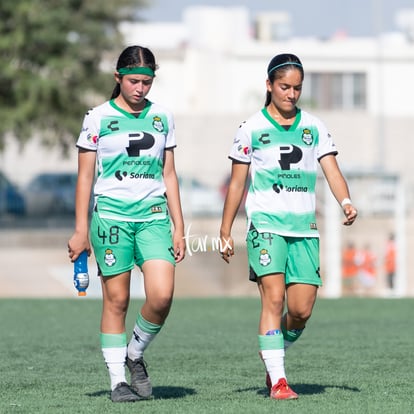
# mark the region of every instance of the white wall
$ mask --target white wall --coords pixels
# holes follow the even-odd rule
[[[366,71],[368,84],[367,112],[372,115],[382,114],[386,116],[404,117],[414,115],[414,107],[411,103],[411,96],[414,92],[414,83],[410,80],[414,69],[414,43],[410,43],[402,33],[385,34],[377,38],[352,38],[342,37],[325,40],[310,38],[292,38],[277,42],[255,40],[252,35],[252,24],[249,19],[248,10],[244,7],[220,7],[196,6],[186,9],[182,21],[174,24],[138,23],[124,31],[127,45],[138,41],[153,48],[160,62],[159,78],[163,80],[156,89],[155,97],[166,104],[173,104],[175,113],[241,113],[254,107],[263,95],[267,64],[275,54],[288,52],[295,53],[302,59],[306,71],[330,72],[335,71]]]

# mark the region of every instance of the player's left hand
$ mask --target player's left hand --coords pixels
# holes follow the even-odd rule
[[[234,255],[234,242],[231,236],[227,237],[220,236],[220,254],[223,260],[227,262],[228,263],[230,262],[230,258]]]
[[[184,259],[185,255],[186,246],[184,238],[178,235],[174,235],[174,254],[175,262],[178,263],[182,261]]]
[[[343,211],[346,218],[343,222],[343,224],[347,226],[352,225],[355,220],[356,219],[358,214],[356,208],[351,204],[347,204],[343,206]]]

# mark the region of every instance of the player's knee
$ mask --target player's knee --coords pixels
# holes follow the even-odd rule
[[[117,295],[117,296],[107,299],[105,304],[106,308],[110,310],[110,312],[114,314],[121,315],[126,314],[126,313],[128,309],[129,299],[129,295]]]
[[[291,319],[298,323],[303,324],[311,317],[312,313],[312,309],[302,308],[300,309],[289,310],[289,315]]]
[[[170,309],[172,302],[172,297],[169,295],[157,295],[157,297],[153,298],[152,299],[150,305],[154,312],[161,316],[165,316],[166,317]]]
[[[274,314],[278,314],[282,315],[284,306],[284,300],[280,298],[272,297],[262,301],[263,311],[268,312],[274,315]]]

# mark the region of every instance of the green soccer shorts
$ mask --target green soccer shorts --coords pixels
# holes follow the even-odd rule
[[[322,282],[319,271],[320,264],[319,259],[319,238],[311,237],[287,237],[268,232],[260,233],[255,229],[251,229],[248,233],[247,238],[247,245],[248,259],[250,270],[250,280],[255,281],[260,277],[271,274],[283,273],[285,276],[285,281],[286,285],[292,283],[310,284],[312,285],[321,286]]]
[[[174,250],[172,240],[171,223],[169,217],[163,219],[139,222],[122,221],[102,218],[95,211],[92,216],[90,235],[95,257],[99,268],[100,274],[104,276],[113,276],[133,269],[134,265],[141,267],[144,262],[148,260],[157,259],[165,260],[175,265]]]

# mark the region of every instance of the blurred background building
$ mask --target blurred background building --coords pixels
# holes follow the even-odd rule
[[[126,45],[139,44],[147,46],[155,52],[159,65],[157,76],[149,98],[170,108],[175,115],[178,146],[176,152],[177,169],[180,176],[184,209],[188,223],[207,219],[210,224],[198,230],[208,231],[212,238],[217,235],[226,182],[230,171],[230,161],[226,158],[239,123],[264,105],[267,64],[274,55],[284,52],[298,54],[306,72],[300,107],[319,115],[328,127],[339,149],[338,160],[349,181],[354,202],[360,211],[361,219],[353,228],[341,231],[339,209],[323,189],[318,201],[325,273],[330,274],[324,294],[335,297],[341,294],[341,249],[349,238],[360,247],[369,243],[381,259],[389,233],[395,233],[398,248],[395,292],[387,292],[381,263],[378,268],[377,294],[414,295],[414,280],[407,270],[413,268],[413,259],[406,254],[414,245],[412,209],[414,190],[410,144],[414,106],[411,101],[414,93],[414,10],[401,10],[394,17],[398,31],[378,33],[370,37],[351,37],[341,30],[329,38],[293,36],[293,22],[289,13],[276,11],[262,12],[252,16],[248,8],[243,6],[233,7],[192,6],[185,9],[180,22],[125,22],[120,27]],[[10,139],[5,152],[0,154],[1,169],[4,175],[0,190],[8,194],[1,196],[0,211],[9,221],[2,219],[4,226],[16,225],[24,217],[51,217],[64,211],[70,224],[73,217],[73,176],[76,172],[76,150],[65,160],[58,153],[43,149],[35,139],[22,150]],[[13,190],[4,190],[3,180],[9,180],[23,207],[12,212],[3,201],[12,197]],[[115,51],[102,65],[103,70],[113,72],[119,51]],[[42,180],[49,180],[35,190],[35,184]],[[239,241],[243,244],[243,230],[239,230]],[[55,208],[53,212],[46,207],[46,201]],[[238,283],[244,283],[243,276]]]

